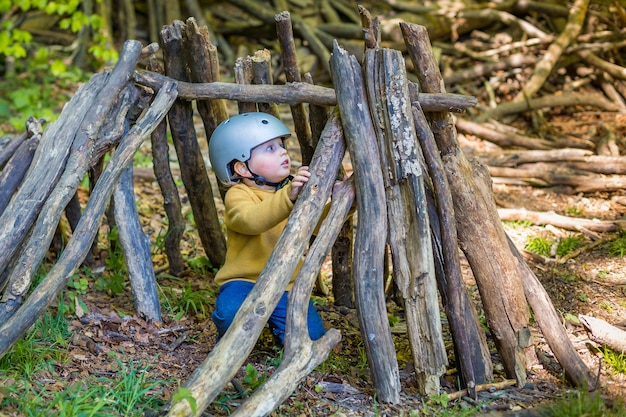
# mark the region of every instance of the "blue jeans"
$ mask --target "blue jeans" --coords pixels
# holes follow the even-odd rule
[[[221,338],[231,324],[236,314],[243,302],[254,286],[254,283],[243,281],[230,281],[221,286],[218,292],[216,303],[216,307],[212,314],[212,319],[216,326],[218,331],[218,339]],[[284,339],[288,296],[288,292],[284,292],[276,307],[268,320],[268,325],[273,333],[284,346]],[[322,337],[326,332],[323,322],[312,301],[309,300],[307,323],[310,339],[316,340]]]

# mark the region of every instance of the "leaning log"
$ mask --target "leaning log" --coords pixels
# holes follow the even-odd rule
[[[212,265],[216,267],[223,264],[226,250],[226,242],[222,232],[214,202],[212,189],[205,166],[194,128],[193,113],[191,103],[178,100],[168,114],[168,119],[181,170],[181,177],[187,193],[203,248]],[[161,34],[164,46],[165,68],[166,74],[182,81],[188,81],[187,67],[180,58],[183,53],[183,43],[182,34],[185,29],[184,23],[176,20],[174,23],[163,28]]]
[[[331,70],[346,140],[350,153],[355,175],[359,213],[354,248],[354,259],[355,295],[360,326],[378,400],[393,403],[399,402],[400,386],[398,366],[388,320],[381,320],[387,313],[384,290],[384,270],[385,248],[387,237],[387,214],[379,153],[377,149],[375,132],[367,104],[367,99],[361,67],[354,56],[350,56],[335,43],[331,60]]]
[[[17,149],[8,161],[0,173],[0,216],[4,211],[12,196],[22,182],[33,159],[36,149],[40,143],[41,131],[38,135],[32,136],[24,141]]]
[[[447,177],[454,199],[454,212],[464,214],[456,217],[460,245],[466,256],[477,281],[488,323],[508,376],[517,380],[518,386],[523,386],[526,381],[526,359],[524,350],[531,346],[529,338],[523,336],[530,334],[528,327],[530,317],[517,265],[517,261],[508,248],[506,236],[496,210],[490,178],[485,168],[479,164],[468,161],[460,148],[450,113],[430,113],[429,117],[431,128],[442,156]],[[434,57],[425,27],[402,23],[401,28],[423,91],[440,93],[445,92],[443,81]]]
[[[413,123],[404,59],[400,51],[381,49],[366,49],[364,70],[369,99],[374,125],[378,127],[378,143],[386,194],[389,241],[393,263],[393,277],[402,297],[419,393],[427,396],[439,394],[441,377],[445,372],[448,363],[443,339],[429,221],[427,213],[424,182],[425,174],[424,158],[419,147]]]
[[[75,270],[85,258],[90,247],[97,234],[102,216],[113,192],[114,187],[124,170],[132,163],[133,157],[142,142],[163,119],[176,98],[176,84],[168,83],[161,89],[144,115],[122,140],[117,150],[112,156],[97,183],[74,233],[58,261],[51,269],[44,279],[12,317],[0,326],[0,358],[4,355],[9,349],[30,327],[56,298],[60,292],[66,285]],[[68,111],[67,106],[64,111]]]
[[[622,354],[626,353],[626,332],[625,330],[612,325],[601,319],[590,316],[582,315],[578,315],[579,319],[589,333],[592,340],[605,346],[613,350],[618,353]]]
[[[323,212],[324,204],[330,196],[336,173],[341,163],[345,148],[340,132],[341,126],[337,117],[333,117],[328,123],[316,152],[318,156],[314,157],[310,167],[312,175],[295,204],[282,234],[255,285],[241,306],[232,324],[206,359],[192,374],[183,386],[191,391],[197,407],[195,415],[199,416],[222,389],[236,374],[252,350],[263,328],[277,304],[296,268],[299,260],[304,253],[317,222]],[[194,415],[187,399],[172,404],[168,415],[177,417]]]
[[[122,174],[119,182],[115,188],[113,195],[113,209],[116,224],[118,228],[119,240],[123,251],[132,291],[135,309],[138,315],[150,321],[161,322],[161,312],[157,287],[151,256],[150,239],[142,229],[139,219],[133,185],[133,169],[130,165]]]

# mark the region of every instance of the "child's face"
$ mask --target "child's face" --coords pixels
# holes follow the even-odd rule
[[[283,138],[274,138],[252,149],[248,164],[249,169],[256,174],[261,176],[272,182],[280,182],[290,174],[290,159],[285,147]]]

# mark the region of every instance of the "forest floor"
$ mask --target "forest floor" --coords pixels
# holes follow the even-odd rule
[[[71,323],[72,338],[69,345],[69,362],[55,364],[55,373],[40,376],[53,389],[61,389],[90,375],[107,377],[120,371],[119,363],[140,365],[149,371],[149,379],[161,381],[158,393],[165,402],[201,363],[216,344],[216,333],[210,314],[216,288],[212,280],[213,270],[200,262],[190,262],[188,268],[178,277],[169,276],[164,267],[166,259],[162,252],[154,255],[160,287],[169,291],[164,294],[164,321],[159,324],[148,323],[134,315],[130,289],[114,296],[97,289],[93,280],[79,297],[88,310],[78,309]],[[537,361],[529,365],[527,384],[521,388],[512,386],[481,392],[477,403],[465,396],[448,403],[446,397],[424,398],[418,395],[402,310],[390,300],[388,306],[401,377],[402,401],[396,405],[376,402],[355,310],[334,306],[330,295],[313,294],[327,326],[341,330],[342,340],[333,350],[328,360],[300,382],[299,387],[272,416],[355,416],[470,415],[488,413],[520,412],[553,403],[573,392],[535,322],[531,326]],[[600,380],[602,394],[608,402],[626,395],[626,375],[603,361],[604,349],[592,340],[577,319],[578,314],[594,316],[616,325],[626,325],[626,263],[623,258],[609,255],[609,244],[616,236],[599,234],[603,243],[595,244],[583,235],[552,226],[534,225],[527,222],[504,222],[505,229],[520,250],[527,255],[527,261],[549,294],[577,351]],[[494,181],[493,192],[498,207],[521,208],[583,218],[613,220],[622,219],[626,213],[626,207],[619,202],[624,191],[596,193],[589,195],[564,193],[562,189],[539,188],[526,185],[500,184]],[[206,411],[204,415],[225,416],[233,412],[247,394],[269,377],[279,364],[282,352],[268,331],[264,331],[250,356],[237,375],[245,391],[239,391],[230,383]],[[164,234],[165,228],[160,191],[150,168],[137,168],[135,172],[138,203],[145,231],[153,237]],[[539,237],[554,243],[573,235],[580,237],[579,254],[564,261],[558,256],[539,256],[525,250],[530,241]],[[443,390],[450,394],[456,391],[457,372],[454,368],[452,343],[444,317],[443,321],[450,361],[449,371],[441,380]],[[183,252],[187,259],[201,260],[203,253],[194,229],[191,224],[185,234]],[[480,317],[484,319],[478,289],[468,265],[463,258],[464,279]],[[459,139],[467,155],[493,149],[493,145],[474,138],[460,135]],[[492,341],[488,338],[492,354],[495,382],[507,380]],[[584,115],[560,120],[559,128],[572,133]],[[327,265],[321,273],[330,286],[332,270]],[[90,268],[95,277],[106,269],[104,263]],[[623,119],[616,117],[614,122],[624,129]],[[166,306],[179,304],[178,310]]]

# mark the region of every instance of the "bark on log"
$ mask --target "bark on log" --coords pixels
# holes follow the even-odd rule
[[[192,374],[183,386],[190,390],[196,402],[197,409],[195,415],[199,416],[227,383],[233,378],[252,350],[262,330],[288,283],[296,268],[298,261],[304,252],[317,222],[323,212],[324,204],[330,196],[335,177],[345,151],[339,119],[335,116],[328,123],[310,167],[312,175],[295,204],[282,234],[265,267],[252,290],[240,308],[232,324],[206,359]],[[168,416],[189,416],[193,415],[190,405],[185,399],[171,405]]]
[[[199,235],[206,255],[213,266],[220,266],[224,261],[226,249],[225,239],[222,232],[214,202],[212,189],[195,133],[191,104],[178,100],[168,114],[168,121],[179,160],[182,180],[185,186],[193,212]],[[182,33],[185,25],[179,21],[175,21],[173,25],[166,26],[161,32],[164,45],[165,67],[166,73],[176,79],[187,80],[187,74],[185,64],[179,58],[182,53]]]
[[[113,194],[114,215],[125,260],[132,290],[135,309],[138,315],[150,321],[161,322],[161,311],[156,281],[152,263],[149,237],[143,232],[138,215],[134,191],[132,166],[129,166],[122,174]]]
[[[524,349],[530,347],[529,340],[525,335],[529,334],[528,323],[530,318],[517,265],[517,261],[507,246],[507,239],[495,207],[490,178],[484,167],[466,160],[457,141],[455,128],[450,114],[431,113],[430,124],[444,163],[444,167],[454,199],[455,213],[463,213],[463,216],[456,216],[459,240],[477,281],[488,323],[508,376],[516,379],[519,387],[526,383],[526,361]],[[423,91],[445,93],[443,80],[436,64],[425,27],[402,23],[401,27],[414,65]]]
[[[359,212],[355,242],[354,266],[355,290],[359,320],[378,400],[391,403],[399,402],[400,383],[398,366],[388,321],[380,319],[387,316],[384,289],[384,272],[385,242],[387,238],[385,194],[379,155],[375,141],[375,133],[369,111],[364,105],[367,101],[363,78],[362,70],[355,58],[335,44],[331,60],[331,72],[337,95],[338,105],[342,120],[343,127],[355,174]]]
[[[164,208],[168,221],[168,228],[164,238],[164,246],[169,265],[169,273],[177,277],[183,270],[183,259],[180,249],[180,245],[185,228],[185,221],[182,215],[182,206],[178,190],[171,172],[169,157],[170,153],[167,137],[167,125],[166,121],[162,121],[155,129],[152,133],[151,138],[153,161],[153,169],[163,197]],[[156,70],[156,64],[152,61],[149,65],[152,70]]]
[[[4,211],[12,196],[22,182],[31,163],[40,141],[41,134],[30,137],[23,142],[8,161],[0,173],[0,216]]]
[[[458,367],[461,371],[462,382],[468,389],[470,396],[475,397],[477,392],[471,387],[477,384],[483,384],[493,379],[493,368],[485,334],[478,321],[476,312],[464,287],[458,247],[458,240],[453,202],[449,184],[445,175],[444,168],[436,145],[434,136],[418,103],[413,102],[413,116],[416,129],[429,171],[436,200],[433,204],[437,209],[430,217],[434,238],[434,252],[440,259],[438,282],[443,303],[449,323],[455,346]],[[429,213],[436,209],[429,206]],[[438,241],[440,246],[435,247]]]
[[[364,70],[370,107],[372,111],[374,126],[378,126],[377,135],[384,182],[386,191],[387,219],[389,226],[389,241],[393,262],[393,276],[403,299],[410,345],[412,351],[419,393],[427,396],[439,394],[441,377],[445,372],[448,363],[442,332],[429,222],[427,213],[424,183],[424,161],[418,143],[413,123],[404,59],[401,52],[387,49],[368,49],[365,53]]]
[[[616,221],[606,220],[575,218],[560,215],[553,212],[540,212],[528,210],[523,208],[519,209],[498,208],[498,214],[501,220],[506,221],[529,221],[537,225],[544,225],[548,224],[568,230],[579,231],[582,229],[595,232],[608,233],[615,232],[626,229],[626,221],[622,220],[614,220]]]
[[[284,355],[281,364],[271,378],[237,409],[233,416],[256,417],[268,415],[294,391],[301,379],[307,376],[318,365],[326,359],[331,350],[341,339],[340,331],[336,329],[329,329],[326,335],[314,342],[308,337],[307,318],[308,302],[322,264],[340,231],[343,223],[350,210],[355,196],[353,181],[347,181],[333,187],[331,208],[321,226],[319,232],[310,248],[294,285],[289,294]]]
[[[27,131],[15,138],[11,139],[5,144],[0,148],[0,170],[2,170],[7,162],[11,157],[14,153],[26,139],[32,135]],[[6,139],[4,136],[2,139]]]
[[[283,11],[275,16],[278,38],[281,48],[281,56],[283,63],[286,81],[290,83],[297,83],[301,81],[301,77],[298,69],[296,51],[289,12]],[[303,163],[305,166],[311,159],[315,149],[311,137],[311,130],[306,115],[306,111],[303,103],[300,103],[290,106],[296,135],[300,144]]]
[[[288,83],[284,85],[244,85],[232,83],[217,82],[207,83],[189,83],[176,80],[179,86],[179,98],[187,100],[224,99],[239,101],[282,103],[292,105],[300,103],[307,103],[324,106],[333,106],[337,104],[336,97],[334,89],[301,82]],[[457,111],[457,109],[465,109],[476,104],[476,99],[465,95],[446,93],[427,93],[421,92],[418,99],[424,111]],[[150,88],[157,91],[166,80],[175,81],[167,76],[144,70],[136,70],[133,77],[136,83]]]
[[[46,277],[13,316],[0,326],[0,358],[4,355],[9,349],[30,327],[57,296],[64,287],[74,271],[85,257],[97,232],[102,215],[110,198],[114,188],[122,173],[132,162],[133,157],[142,142],[163,119],[176,98],[176,84],[168,83],[161,89],[150,107],[144,115],[122,140],[117,152],[113,154],[99,180],[79,222],[77,229],[57,263],[53,266]],[[66,107],[62,114],[68,111],[76,111],[71,107]]]

